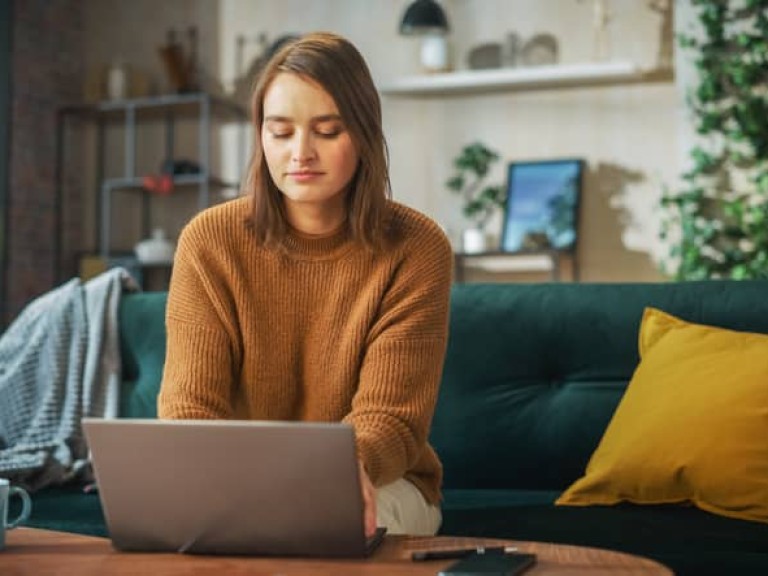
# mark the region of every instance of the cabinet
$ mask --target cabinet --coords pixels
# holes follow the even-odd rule
[[[219,192],[227,190],[237,194],[238,182],[227,182],[212,173],[211,154],[214,123],[234,123],[238,126],[237,147],[238,165],[241,169],[245,164],[245,128],[248,116],[244,109],[231,101],[205,93],[188,93],[104,102],[88,105],[69,106],[59,109],[57,128],[57,175],[56,200],[58,207],[57,237],[61,240],[62,229],[61,214],[65,149],[65,132],[72,120],[80,120],[92,125],[96,131],[96,155],[95,166],[96,176],[94,237],[97,256],[107,265],[120,253],[113,246],[114,196],[119,193],[140,206],[140,229],[132,240],[131,245],[150,236],[152,225],[153,192],[148,189],[148,174],[137,171],[137,149],[140,131],[146,127],[159,124],[164,130],[162,154],[156,159],[154,173],[166,172],[164,185],[171,187],[174,194],[196,194],[195,205],[198,212],[221,199]],[[186,161],[186,170],[174,169],[174,163],[177,159],[177,123],[182,120],[189,120],[196,123],[196,158]],[[107,177],[105,173],[106,153],[106,129],[111,126],[120,127],[122,136],[122,157],[118,174]],[[141,276],[145,268],[147,272],[158,269],[158,264],[144,266],[137,261],[132,261]],[[58,276],[62,278],[61,254],[57,254]]]

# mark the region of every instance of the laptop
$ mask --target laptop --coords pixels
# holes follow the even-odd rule
[[[101,502],[113,546],[118,550],[240,555],[340,557],[354,558],[367,556],[383,540],[383,528],[371,539],[365,538],[362,496],[352,427],[348,424],[264,421],[169,420],[83,418],[83,426],[90,449]]]

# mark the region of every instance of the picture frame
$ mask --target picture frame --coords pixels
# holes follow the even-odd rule
[[[502,252],[535,252],[546,251],[575,252],[578,240],[579,212],[586,162],[580,158],[561,158],[557,159],[509,162],[507,174],[507,190],[500,248]]]

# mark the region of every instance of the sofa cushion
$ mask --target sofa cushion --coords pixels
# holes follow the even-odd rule
[[[768,525],[718,516],[693,507],[675,506],[641,506],[626,504],[582,508],[556,506],[549,504],[531,504],[517,506],[490,508],[444,508],[440,534],[508,538],[515,540],[553,542],[611,549],[653,558],[671,568],[677,576],[722,576],[726,574],[753,575],[766,574],[766,543],[768,539]]]
[[[443,491],[443,501],[441,505],[443,510],[485,509],[506,508],[517,506],[542,505],[552,505],[561,493],[557,491],[535,490],[493,490],[449,489]]]
[[[456,284],[452,293],[449,341],[442,382],[430,439],[444,465],[444,489],[473,489],[564,490],[583,474],[639,362],[637,335],[644,308],[650,305],[694,322],[737,330],[768,333],[768,282],[708,281],[704,282],[611,284]]]
[[[123,295],[119,311],[119,315],[123,379],[120,391],[120,417],[139,418],[155,418],[157,414],[157,398],[161,381],[166,349],[165,312],[167,297],[167,292],[147,292]]]
[[[612,504],[623,501],[645,504],[688,502],[708,511],[741,519],[768,522],[768,448],[768,335],[735,331],[687,322],[653,308],[647,308],[644,315],[639,338],[641,361],[623,398],[586,470],[586,474],[572,485],[556,503],[569,505]]]

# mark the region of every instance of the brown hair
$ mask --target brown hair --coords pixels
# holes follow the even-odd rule
[[[387,214],[387,200],[391,195],[388,167],[388,152],[383,131],[380,99],[366,63],[356,48],[347,40],[335,34],[320,32],[303,36],[287,44],[275,54],[262,71],[253,93],[251,107],[254,136],[253,154],[249,166],[246,187],[253,199],[252,210],[249,221],[259,241],[270,247],[281,245],[288,228],[281,194],[271,177],[266,162],[261,141],[261,133],[265,93],[276,76],[282,72],[294,73],[309,79],[320,85],[334,100],[347,130],[359,154],[359,163],[346,198],[348,214],[348,226],[352,239],[373,250],[381,248],[388,237]]]

